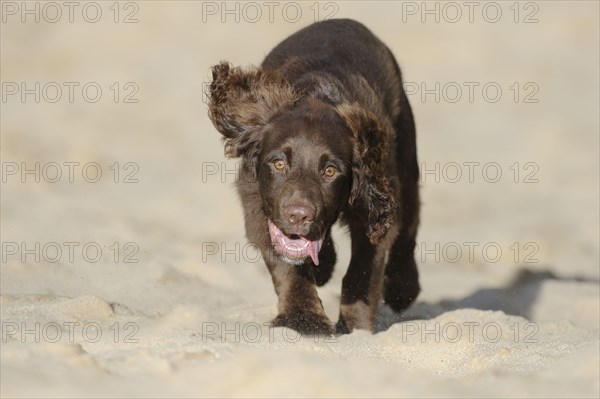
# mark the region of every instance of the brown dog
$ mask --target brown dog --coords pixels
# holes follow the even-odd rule
[[[419,292],[418,274],[413,254],[419,220],[418,171],[413,115],[403,88],[399,67],[389,49],[364,26],[352,20],[328,20],[311,25],[289,37],[272,50],[260,67],[244,69],[222,62],[212,68],[213,80],[210,86],[209,116],[225,140],[225,155],[243,159],[237,186],[244,208],[247,238],[260,248],[271,275],[279,301],[278,315],[271,323],[275,326],[287,326],[305,334],[347,333],[356,328],[375,330],[375,315],[382,299],[397,312],[412,304]],[[352,259],[343,281],[340,314],[336,327],[325,314],[316,289],[330,278],[336,259],[330,228],[338,219],[349,228],[352,241]]]

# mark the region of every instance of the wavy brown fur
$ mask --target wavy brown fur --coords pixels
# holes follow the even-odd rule
[[[401,73],[389,49],[361,24],[350,20],[329,20],[311,25],[286,39],[271,51],[260,67],[240,68],[223,61],[212,68],[213,79],[210,88],[209,117],[225,139],[225,152],[228,157],[242,157],[242,166],[237,184],[244,211],[247,238],[260,249],[271,276],[279,302],[277,315],[272,322],[272,326],[286,326],[307,334],[347,333],[358,327],[376,331],[375,316],[382,298],[394,310],[401,311],[411,304],[419,293],[418,274],[414,258],[415,239],[419,222],[418,172],[414,120],[403,88]],[[338,220],[348,227],[352,241],[352,258],[342,284],[340,316],[335,327],[325,313],[315,288],[331,277],[336,258],[331,232],[332,225]],[[302,251],[290,257],[271,243],[273,225],[280,233],[275,236],[277,243],[284,237],[290,240],[301,238],[322,247],[315,260]]]

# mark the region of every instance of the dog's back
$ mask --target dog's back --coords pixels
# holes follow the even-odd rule
[[[374,90],[375,97],[383,101],[384,110],[393,121],[398,115],[400,105],[398,95],[402,90],[402,86],[400,70],[391,52],[373,33],[360,23],[349,19],[332,19],[313,24],[301,30],[284,40],[269,53],[262,64],[264,69],[277,70],[291,83],[302,90],[311,83],[306,73],[314,77],[320,72],[324,76],[332,76],[338,79],[345,90],[348,100],[364,99],[365,86],[356,77],[364,78],[369,87]],[[335,96],[331,96],[331,102],[337,103]]]

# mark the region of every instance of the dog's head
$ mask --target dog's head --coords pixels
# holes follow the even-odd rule
[[[387,135],[374,115],[357,104],[340,101],[342,94],[328,83],[306,91],[292,86],[274,72],[266,72],[259,68],[246,69],[232,68],[226,62],[213,67],[213,80],[210,86],[209,116],[218,130],[225,138],[225,153],[231,157],[243,157],[244,163],[242,174],[253,177],[259,185],[263,209],[268,219],[269,230],[274,250],[288,263],[299,264],[309,257],[318,265],[318,255],[325,235],[342,211],[351,211],[359,217],[371,242],[376,243],[385,235],[394,218],[396,205],[389,181],[385,175],[388,147]]]

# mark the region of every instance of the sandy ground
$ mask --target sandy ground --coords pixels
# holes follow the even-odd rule
[[[20,2],[1,2],[2,132],[1,396],[6,397],[326,396],[447,397],[454,396],[599,397],[599,3],[562,1],[474,3],[473,9],[463,3],[405,2],[254,3],[172,1],[76,3],[70,19],[68,6],[29,2],[27,15]],[[401,317],[383,307],[377,335],[361,331],[330,339],[299,338],[292,330],[264,326],[275,314],[275,296],[265,266],[244,238],[241,209],[233,186],[236,161],[224,161],[221,140],[207,118],[203,92],[212,65],[225,58],[235,64],[257,64],[278,41],[318,17],[351,17],[363,22],[388,44],[401,63],[417,122],[423,209],[417,256],[424,290],[417,303]],[[328,314],[336,321],[341,279],[348,261],[349,243],[344,231],[335,227],[340,262],[331,283],[319,290]]]

